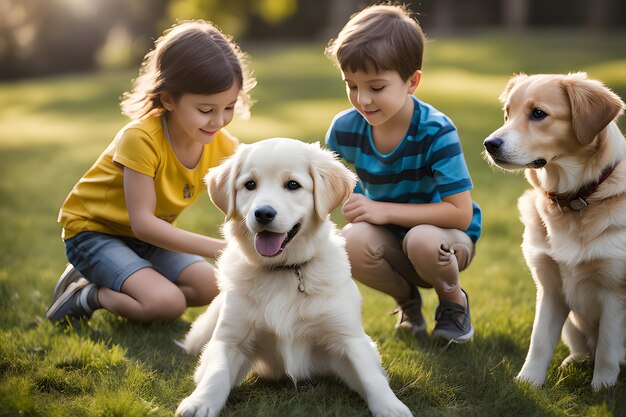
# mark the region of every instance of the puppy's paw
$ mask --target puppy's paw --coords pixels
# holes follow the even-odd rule
[[[560,366],[562,368],[574,363],[581,362],[585,359],[587,355],[584,353],[572,353],[567,357],[563,360]]]
[[[374,410],[371,410],[374,417],[413,417],[413,415],[409,408],[406,405],[396,398],[394,398],[394,401],[388,401],[383,407],[382,404]]]
[[[616,372],[605,372],[603,373],[594,371],[592,382],[592,386],[593,390],[597,392],[604,388],[609,388],[616,384],[619,372],[619,367]]]
[[[217,416],[217,413],[212,411],[208,403],[204,398],[197,396],[192,395],[186,398],[181,402],[176,411],[175,416],[178,417],[213,417]]]
[[[545,381],[545,377],[546,377],[545,373],[541,372],[532,372],[528,370],[522,369],[522,371],[517,375],[515,379],[517,382],[528,383],[534,386],[538,387],[542,385]]]

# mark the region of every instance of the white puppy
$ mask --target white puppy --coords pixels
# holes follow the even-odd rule
[[[525,258],[537,286],[537,303],[528,356],[517,378],[538,385],[543,383],[560,332],[571,353],[563,364],[591,355],[595,362],[592,383],[594,389],[614,385],[626,356],[626,142],[615,121],[623,112],[624,104],[620,98],[597,81],[588,79],[585,73],[564,75],[519,75],[511,79],[501,97],[505,112],[505,123],[483,142],[492,163],[506,169],[526,169],[526,178],[533,187],[521,196],[518,204],[525,229],[522,247]]]
[[[226,215],[223,233],[228,244],[218,261],[218,279],[220,294],[193,324],[183,343],[188,354],[203,350],[195,375],[196,389],[177,409],[176,416],[216,416],[222,409],[232,388],[240,383],[251,371],[264,378],[275,379],[287,377],[295,382],[318,375],[336,375],[362,396],[374,416],[412,416],[411,411],[392,393],[380,361],[376,346],[364,331],[361,320],[361,297],[351,275],[343,240],[338,234],[328,214],[348,198],[355,183],[355,176],[319,144],[308,144],[291,139],[274,138],[247,145],[241,145],[233,157],[208,173],[207,180],[212,200]]]

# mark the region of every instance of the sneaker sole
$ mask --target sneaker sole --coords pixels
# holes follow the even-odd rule
[[[54,303],[65,291],[70,285],[78,280],[83,277],[70,263],[68,265],[58,280],[56,284],[54,289],[52,302]]]
[[[462,344],[470,340],[473,336],[475,332],[473,327],[471,327],[469,331],[465,334],[458,337],[452,338],[448,337],[445,335],[436,333],[434,330],[431,337],[442,340],[449,343]]]
[[[67,316],[67,313],[60,315],[58,314],[67,303],[72,301],[75,294],[87,285],[88,285],[88,281],[84,280],[83,282],[79,282],[81,281],[71,283],[67,288],[61,295],[52,305],[48,310],[46,314],[47,319],[53,322],[56,322],[61,320]]]

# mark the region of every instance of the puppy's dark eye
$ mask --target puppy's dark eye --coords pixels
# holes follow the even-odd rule
[[[288,190],[295,190],[301,188],[301,185],[297,182],[293,180],[291,180],[287,182],[285,186]]]
[[[538,108],[534,108],[531,112],[530,119],[533,120],[541,120],[548,116],[549,115],[542,110]]]
[[[256,187],[256,183],[253,181],[247,181],[244,185],[247,190],[254,190]]]

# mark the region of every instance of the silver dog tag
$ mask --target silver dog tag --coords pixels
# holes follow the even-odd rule
[[[578,198],[571,201],[570,201],[569,205],[572,210],[579,211],[587,207],[587,202],[586,204],[585,200],[580,197],[578,197]]]
[[[305,288],[303,280],[300,266],[296,266],[295,271],[297,277],[299,282],[298,286],[298,290],[301,292],[305,292]]]

